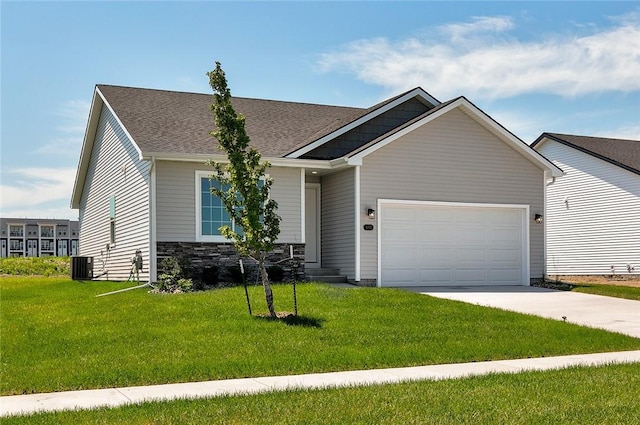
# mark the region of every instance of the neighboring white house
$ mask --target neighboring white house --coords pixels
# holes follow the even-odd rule
[[[363,285],[395,286],[416,285],[529,285],[531,279],[541,279],[544,272],[544,226],[533,219],[543,213],[545,181],[563,172],[462,96],[442,103],[418,87],[366,109],[233,97],[234,108],[246,117],[246,128],[252,144],[273,166],[267,171],[274,180],[271,195],[278,203],[282,220],[273,262],[281,261],[295,251],[291,274],[304,278],[305,269],[320,267],[337,269],[351,281]],[[135,250],[140,250],[146,262],[141,278],[155,280],[160,259],[171,256],[187,258],[194,270],[236,262],[237,254],[218,232],[219,226],[230,223],[218,199],[209,193],[211,167],[206,165],[206,159],[225,160],[210,134],[214,122],[210,109],[211,95],[100,85],[96,87],[70,205],[80,213],[80,255],[95,257],[94,273],[102,278],[127,279]]]
[[[531,146],[567,173],[564,177],[547,186],[547,209],[545,218],[547,237],[547,275],[600,275],[640,273],[640,141],[548,133],[543,133]]]

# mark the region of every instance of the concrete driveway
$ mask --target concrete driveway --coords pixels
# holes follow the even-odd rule
[[[566,321],[586,326],[604,329],[640,338],[640,301],[637,301],[535,287],[515,286],[492,286],[488,287],[406,287],[405,289],[423,294],[480,305],[487,306],[559,320],[566,316]]]

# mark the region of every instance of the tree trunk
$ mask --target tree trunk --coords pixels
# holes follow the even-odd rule
[[[266,269],[264,265],[264,260],[261,258],[259,262],[259,267],[263,286],[265,294],[265,297],[270,316],[274,318],[277,317],[274,307],[272,290],[269,281],[268,275]]]

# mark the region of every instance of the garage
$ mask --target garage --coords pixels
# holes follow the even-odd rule
[[[382,200],[378,203],[379,219],[379,286],[471,286],[494,285],[529,285],[528,210],[527,205],[466,204],[458,203]]]

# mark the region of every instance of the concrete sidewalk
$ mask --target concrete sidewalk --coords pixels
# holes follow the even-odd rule
[[[76,391],[0,397],[0,416],[7,416],[25,414],[42,411],[54,411],[78,409],[89,409],[108,406],[113,407],[148,401],[164,401],[182,398],[195,398],[212,397],[230,394],[252,394],[296,388],[319,388],[394,383],[411,380],[439,380],[494,373],[514,373],[531,370],[548,370],[580,365],[585,366],[592,366],[616,363],[640,362],[640,350],[634,351],[509,360],[381,369],[272,377],[237,379],[200,382]]]
[[[404,289],[436,297],[454,300],[549,318],[557,320],[561,320],[585,326],[603,329],[640,338],[640,301],[566,291],[562,291],[530,286],[485,286],[483,287],[408,287]]]

